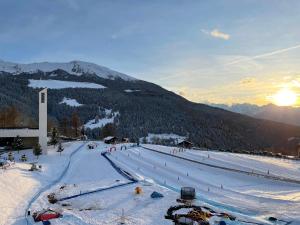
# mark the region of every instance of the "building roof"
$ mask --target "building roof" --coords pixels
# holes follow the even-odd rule
[[[179,141],[178,144],[186,143],[190,144],[194,144],[192,142],[185,140],[181,140],[183,141]]]
[[[107,136],[109,137],[105,137],[104,140],[104,141],[108,141],[113,139],[117,137],[111,136]]]

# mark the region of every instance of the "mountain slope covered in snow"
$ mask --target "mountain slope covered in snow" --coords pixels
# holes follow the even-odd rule
[[[26,119],[22,121],[23,126],[33,126],[38,124],[38,87],[48,86],[48,112],[50,124],[59,128],[61,133],[64,132],[69,134],[65,128],[67,125],[72,131],[71,122],[74,112],[79,116],[81,124],[87,124],[97,118],[101,121],[106,118],[104,109],[108,109],[115,114],[115,118],[108,120],[114,124],[110,129],[117,137],[127,137],[134,141],[149,134],[173,134],[186,137],[197,146],[218,149],[234,149],[254,151],[280,147],[287,142],[288,138],[300,136],[300,128],[298,127],[254,118],[220,109],[203,104],[191,102],[178,95],[152,83],[139,80],[117,79],[109,79],[93,74],[69,72],[61,69],[52,70],[54,67],[45,72],[28,69],[29,72],[23,72],[19,74],[15,71],[0,73],[0,112],[9,106],[15,106]],[[99,125],[87,129],[87,134],[94,139],[105,133]],[[65,99],[75,99],[82,106],[76,108],[68,104],[59,104]],[[6,125],[5,119],[0,118],[1,124]],[[123,90],[139,90],[129,92]],[[289,154],[297,154],[294,150]],[[33,86],[31,82],[37,82]]]
[[[59,69],[68,72],[69,74],[78,75],[88,74],[95,75],[107,79],[112,79],[120,78],[124,80],[134,80],[136,79],[127,75],[96,64],[87,62],[79,61],[73,61],[65,63],[57,63],[45,62],[37,63],[23,64],[17,63],[7,62],[0,60],[0,71],[9,73],[13,74],[30,73],[35,73],[39,71],[46,72],[51,72]]]

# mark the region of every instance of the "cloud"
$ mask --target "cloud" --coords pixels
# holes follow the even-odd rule
[[[245,78],[239,81],[240,84],[243,85],[251,85],[255,83],[256,82],[256,78],[250,77],[246,77],[248,78]]]
[[[200,30],[205,34],[208,35],[212,36],[212,37],[221,39],[228,40],[230,39],[230,35],[220,31],[218,29],[214,29],[210,31],[204,29]]]
[[[256,59],[265,58],[271,56],[280,54],[293,50],[300,48],[300,44],[290,47],[277,50],[265,53],[250,57],[245,57],[238,59],[232,61],[226,64],[227,65],[232,65],[237,64],[241,62],[245,62],[250,61]]]

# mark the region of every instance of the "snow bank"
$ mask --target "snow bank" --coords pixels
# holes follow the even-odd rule
[[[52,80],[37,80],[29,79],[29,83],[28,87],[35,88],[44,88],[55,89],[74,88],[83,88],[100,89],[107,88],[103,86],[98,84],[86,82],[76,82],[70,81]]]
[[[72,107],[78,107],[83,105],[81,104],[75,99],[68,98],[64,97],[63,100],[58,104],[65,104]]]

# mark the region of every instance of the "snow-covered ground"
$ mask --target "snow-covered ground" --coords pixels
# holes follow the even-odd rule
[[[43,88],[56,89],[75,88],[83,88],[100,89],[107,88],[102,85],[97,84],[88,82],[78,82],[68,81],[54,80],[48,79],[50,80],[37,80],[29,79],[29,82],[28,87],[35,88]]]
[[[65,104],[72,107],[78,107],[83,105],[81,104],[75,99],[68,98],[64,97],[63,100],[58,104]]]
[[[72,98],[68,98],[64,97],[63,100],[58,104],[65,104],[72,107],[78,107],[83,105],[81,104],[77,101],[78,100]]]
[[[161,186],[151,183],[147,183],[134,184],[119,188],[76,198],[64,201],[58,204],[52,205],[49,204],[46,197],[50,192],[58,193],[59,196],[64,197],[89,191],[99,188],[113,186],[127,181],[124,177],[117,173],[105,158],[100,153],[108,149],[108,145],[99,142],[99,146],[94,150],[89,150],[85,149],[79,152],[74,158],[69,171],[63,179],[61,183],[43,194],[33,205],[32,210],[36,210],[49,207],[63,209],[64,213],[64,217],[57,220],[53,220],[52,224],[117,224],[122,214],[122,209],[128,219],[129,224],[159,224],[171,224],[167,221],[163,221],[163,217],[170,203],[175,201],[177,194]],[[166,196],[163,201],[151,199],[150,196],[154,190],[161,192]],[[141,186],[143,190],[143,195],[135,195],[134,190],[136,186]],[[63,194],[60,189],[61,185],[66,185],[67,189]],[[66,207],[61,206],[63,203],[67,205]]]
[[[176,134],[170,133],[171,134],[162,133],[164,134],[159,134],[147,133],[149,134],[145,137],[140,138],[140,142],[143,142],[144,138],[147,142],[147,143],[151,143],[156,142],[154,141],[158,139],[161,140],[167,140],[172,139],[179,142],[185,140],[186,138],[185,136],[181,136]]]
[[[59,219],[52,220],[51,224],[118,224],[123,210],[127,220],[126,224],[149,225],[171,225],[170,221],[163,219],[169,206],[175,205],[181,186],[191,186],[196,188],[198,200],[194,203],[201,205],[206,205],[220,212],[228,212],[236,216],[241,220],[272,224],[265,219],[272,215],[283,220],[292,221],[293,225],[300,224],[300,184],[290,183],[218,169],[183,160],[172,156],[150,151],[141,147],[134,147],[127,144],[127,150],[121,150],[121,144],[116,146],[117,150],[107,155],[114,163],[137,178],[140,182],[71,199],[54,204],[48,203],[47,198],[48,193],[54,193],[60,198],[126,183],[129,181],[118,173],[100,153],[109,150],[111,146],[98,141],[97,149],[91,150],[83,147],[73,155],[68,171],[57,184],[50,187],[37,198],[30,207],[31,211],[39,210],[50,207],[62,211],[64,216]],[[1,189],[0,210],[4,209],[0,215],[1,223],[18,225],[25,224],[23,216],[28,202],[41,187],[47,184],[60,175],[68,159],[67,155],[83,143],[75,142],[68,146],[62,156],[51,150],[48,156],[42,156],[39,161],[43,166],[42,172],[27,172],[29,166],[25,163],[17,163],[11,168],[0,173]],[[220,165],[230,168],[249,170],[254,169],[264,173],[267,167],[271,172],[278,171],[281,176],[287,176],[295,179],[299,177],[300,161],[295,161],[236,154],[190,150],[182,152],[174,151],[174,148],[154,145],[145,145],[149,148],[212,164]],[[153,191],[158,191],[165,196],[161,199],[153,199],[149,197]],[[142,187],[143,191],[142,195],[136,195],[133,190],[138,186]],[[232,222],[231,224],[245,224],[240,222]]]
[[[140,90],[135,89],[137,90],[127,89],[123,91],[129,93],[135,92],[139,92]]]
[[[0,225],[15,224],[25,224],[23,219],[28,202],[36,192],[44,186],[48,184],[53,180],[58,177],[61,171],[64,167],[71,153],[83,143],[77,142],[75,143],[64,143],[65,150],[62,153],[60,157],[55,148],[49,147],[49,152],[47,156],[40,156],[38,160],[32,153],[32,150],[27,150],[14,153],[14,156],[16,163],[6,170],[0,170]],[[38,165],[42,165],[41,171],[30,172],[29,170],[31,166],[30,162],[38,162]],[[28,162],[20,162],[20,158],[24,153],[28,158]]]
[[[100,128],[104,126],[109,123],[114,123],[115,118],[121,114],[118,111],[113,113],[111,109],[105,109],[105,116],[106,117],[102,118],[97,119],[99,120],[93,119],[87,122],[83,127],[91,129]]]
[[[268,174],[268,170],[270,175],[283,176],[288,178],[300,180],[300,161],[262,156],[241,154],[231,153],[227,153],[211,151],[187,150],[183,152],[179,152],[179,148],[172,148],[164,146],[154,145],[150,145],[146,144],[142,146],[148,147],[152,149],[157,150],[168,153],[172,153],[175,149],[177,155],[190,159],[197,160],[201,162],[207,163],[218,166],[222,166],[234,169],[238,169],[249,172],[254,172],[262,174]]]
[[[258,220],[265,218],[269,216],[274,216],[288,220],[297,221],[293,224],[300,224],[300,217],[298,213],[300,210],[300,184],[296,184],[267,179],[259,177],[236,173],[213,168],[181,160],[174,157],[152,152],[141,148],[134,148],[127,151],[118,151],[112,155],[113,160],[129,171],[136,173],[140,176],[153,179],[156,183],[179,190],[183,186],[191,186],[195,187],[202,202],[223,209],[229,210],[230,212],[254,218]],[[300,163],[295,161],[286,160],[283,164],[280,159],[274,159],[259,161],[253,161],[255,157],[244,155],[244,164],[249,167],[253,163],[252,168],[267,168],[271,171],[277,170],[281,171],[281,176],[288,176],[295,175],[297,170],[299,176]],[[228,155],[228,153],[219,153],[219,160],[228,156],[227,160],[222,161],[223,165],[241,168],[240,155]],[[177,154],[200,155],[198,160],[215,161],[214,154],[208,158],[208,152],[191,151]],[[149,147],[168,152],[173,151],[173,148],[153,145],[147,145]],[[206,154],[205,158],[200,154]],[[249,157],[249,162],[246,158]]]

